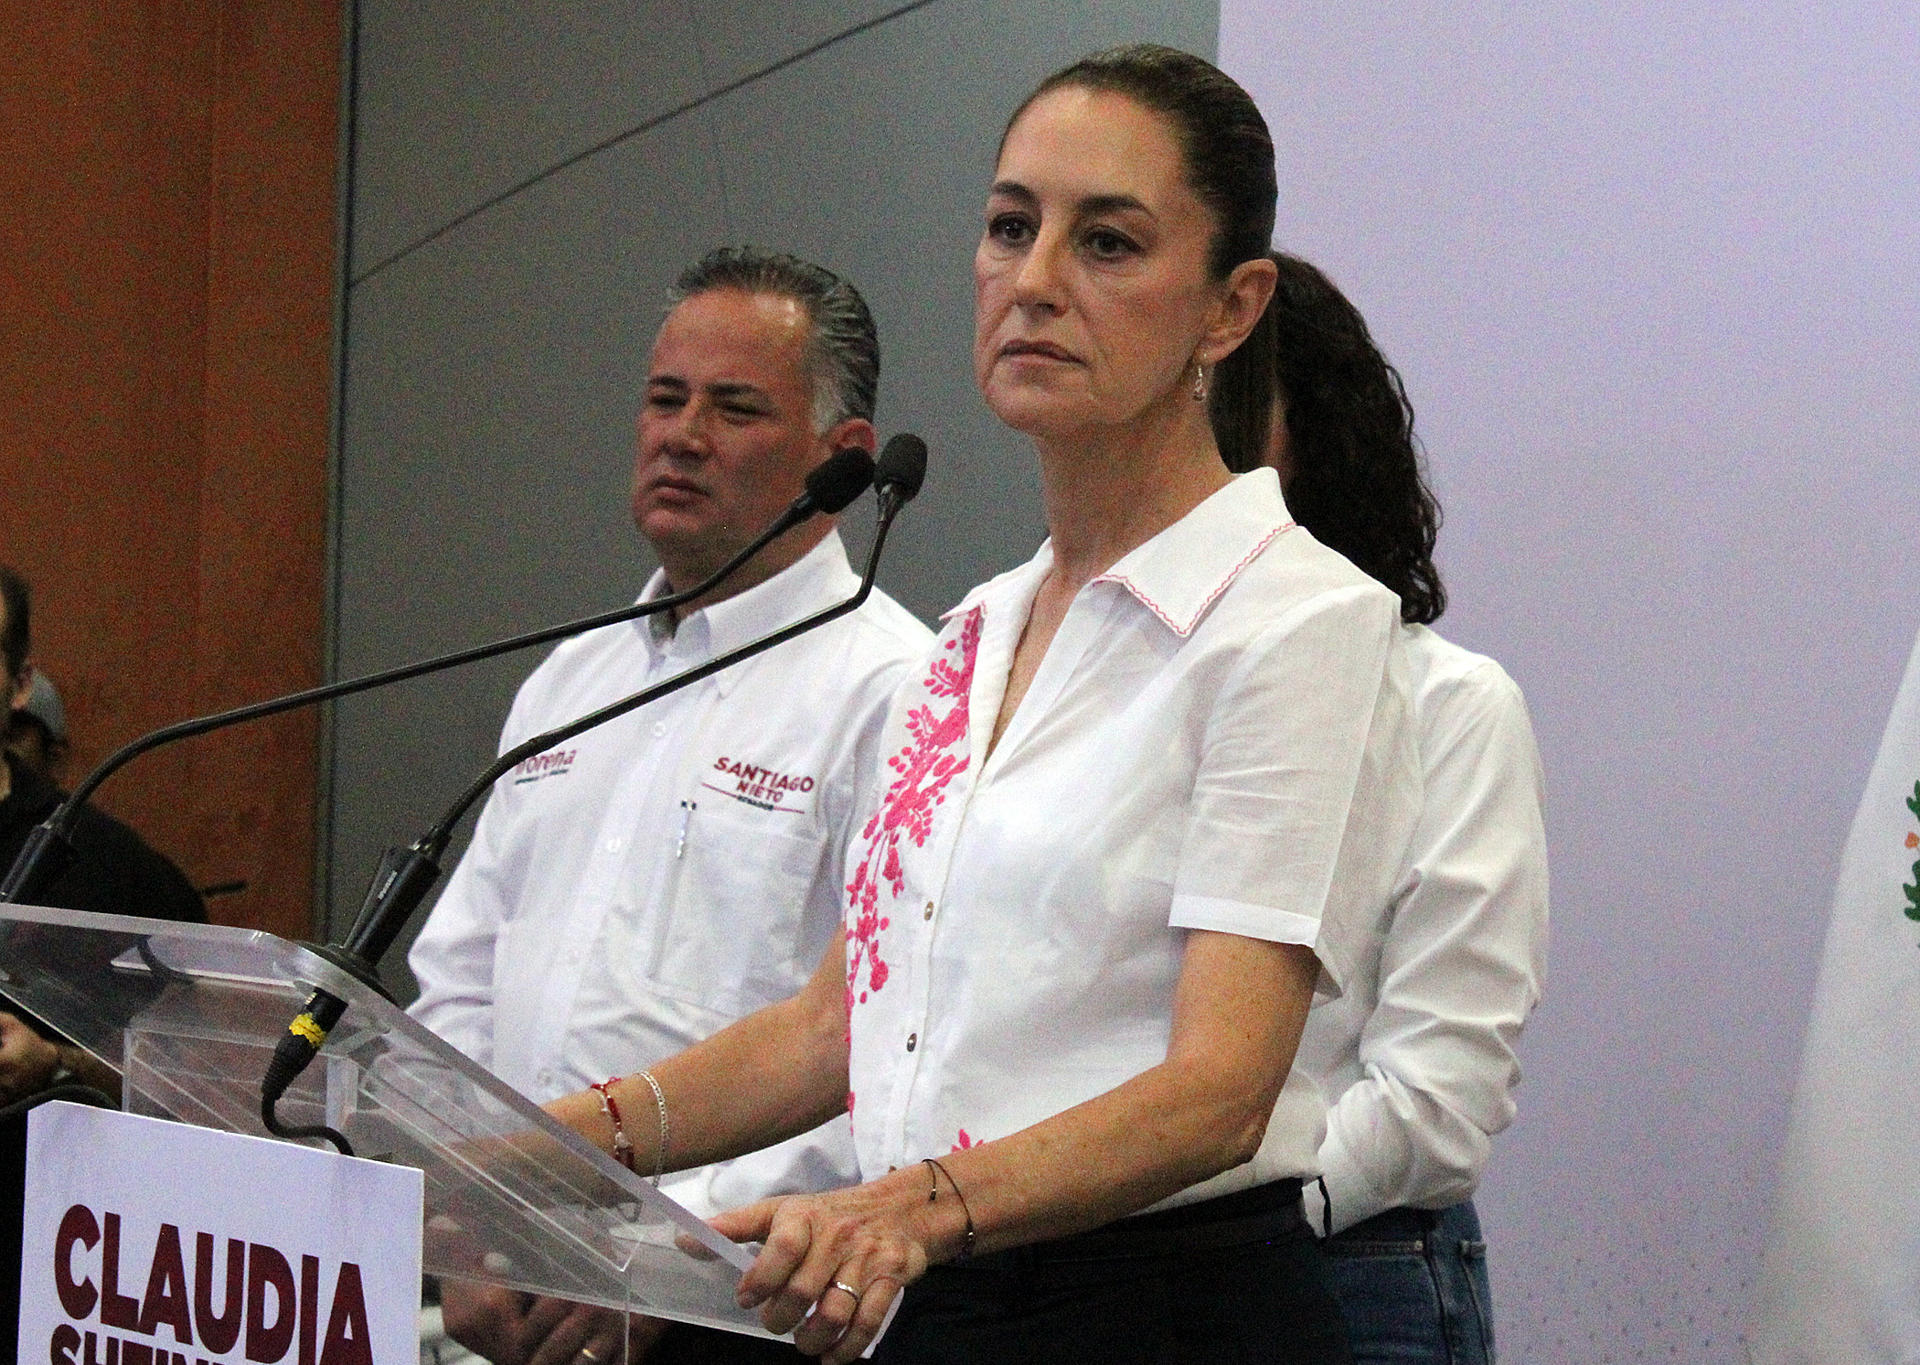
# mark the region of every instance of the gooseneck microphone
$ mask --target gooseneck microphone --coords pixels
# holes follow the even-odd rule
[[[909,433],[901,433],[890,439],[884,448],[876,465],[873,480],[883,511],[888,520],[907,502],[917,495],[925,479],[929,451],[923,439]]]
[[[530,757],[856,610],[870,596],[889,531],[898,512],[918,493],[925,476],[928,449],[920,438],[904,433],[889,439],[872,473],[878,504],[876,532],[857,590],[846,599],[688,669],[621,700],[527,740],[499,755],[460,795],[427,832],[409,846],[389,848],[382,857],[362,907],[344,942],[313,951],[378,991],[377,964],[441,874],[439,862],[460,818],[500,777]],[[315,989],[280,1041],[262,1084],[261,1119],[270,1133],[287,1138],[322,1137],[347,1156],[353,1153],[345,1136],[325,1125],[286,1125],[275,1114],[280,1097],[318,1053],[346,1010],[346,1002],[322,989]]]
[[[72,836],[81,806],[108,777],[140,754],[173,742],[435,672],[669,610],[701,598],[727,580],[771,541],[816,514],[835,514],[853,502],[875,477],[875,463],[859,448],[838,450],[808,475],[804,491],[764,531],[706,580],[679,592],[484,645],[321,686],[164,727],[133,740],[101,762],[45,820],[31,832],[0,886],[0,904],[36,901],[75,860]]]

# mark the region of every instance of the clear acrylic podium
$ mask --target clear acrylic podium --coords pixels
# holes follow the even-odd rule
[[[126,1111],[264,1138],[259,1087],[274,1047],[315,986],[349,1003],[322,1053],[281,1100],[277,1116],[287,1124],[326,1123],[348,1137],[356,1155],[417,1167],[425,1176],[424,1266],[429,1275],[479,1281],[616,1309],[766,1336],[755,1315],[737,1308],[733,1291],[751,1256],[421,1027],[398,1008],[313,952],[264,932],[0,904],[0,992],[121,1073]],[[710,1260],[680,1249],[689,1241],[708,1249]]]

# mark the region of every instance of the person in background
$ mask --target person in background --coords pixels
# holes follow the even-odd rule
[[[877,590],[858,611],[528,760],[496,784],[465,853],[409,955],[421,988],[413,1016],[524,1094],[541,1101],[652,1063],[799,989],[839,923],[844,855],[857,824],[857,788],[874,766],[887,703],[930,632]],[[630,506],[636,527],[661,563],[642,594],[654,598],[705,581],[799,495],[812,469],[844,447],[872,451],[880,353],[872,316],[851,283],[791,256],[722,248],[682,273],[648,361]],[[559,645],[522,686],[501,734],[504,750],[848,597],[858,585],[831,517],[816,517],[778,539],[708,597],[670,612],[589,633]],[[501,1289],[448,1285],[441,1291],[449,1335],[502,1365],[610,1357],[625,1322],[618,1314]],[[824,1129],[749,1158],[667,1182],[668,1193],[702,1214],[776,1194],[833,1187],[853,1176],[845,1116]],[[654,1360],[793,1357],[789,1345],[641,1320],[627,1340]]]
[[[1357,1361],[1480,1365],[1493,1359],[1493,1320],[1482,1233],[1471,1199],[1488,1158],[1490,1141],[1514,1116],[1518,1037],[1541,992],[1547,932],[1547,868],[1539,759],[1521,692],[1497,663],[1449,642],[1429,628],[1447,602],[1432,556],[1441,512],[1424,480],[1411,409],[1398,374],[1377,348],[1361,315],[1321,271],[1297,257],[1275,252],[1279,283],[1258,328],[1220,370],[1211,405],[1222,454],[1230,469],[1273,467],[1299,524],[1400,595],[1425,790],[1424,805],[1392,896],[1378,908],[1375,938],[1345,996],[1313,1011],[1300,1046],[1301,1064],[1322,1080],[1333,1103],[1320,1153],[1322,1176],[1307,1192],[1310,1219],[1322,1233]]]
[[[182,872],[126,825],[90,806],[83,806],[72,838],[78,856],[44,894],[44,904],[61,908],[191,922],[206,922],[204,902]],[[0,870],[11,866],[33,828],[42,822],[66,796],[48,777],[9,750],[0,756]],[[28,583],[16,570],[0,565],[0,656],[5,672],[9,727],[36,696],[31,654],[32,601]],[[37,1069],[14,1067],[7,1049],[0,1047],[0,1098],[11,1098],[36,1088]],[[54,716],[64,742],[64,716],[56,710]]]
[[[117,1096],[119,1079],[112,1069],[22,1012],[13,1009],[0,997],[0,1176],[0,1341],[13,1342],[18,1312],[23,1184],[25,1177],[25,1110],[38,1096],[72,1081]],[[205,905],[184,874],[125,825],[89,806],[83,806],[72,840],[78,857],[41,897],[44,904],[58,908],[205,923]],[[31,658],[32,601],[28,583],[16,570],[0,564],[0,695],[6,697],[9,734],[26,707],[45,708],[28,725],[46,724],[50,736],[65,744],[65,718],[50,687],[39,691]],[[10,867],[34,828],[65,798],[47,775],[7,747],[0,755],[0,873]]]
[[[1031,561],[969,593],[895,700],[885,733],[887,763],[849,861],[845,926],[803,992],[614,1087],[615,1114],[591,1091],[553,1102],[549,1111],[640,1169],[699,1164],[851,1111],[861,1185],[757,1204],[712,1219],[724,1236],[765,1245],[739,1290],[767,1327],[833,1362],[856,1358],[899,1298],[878,1361],[1346,1361],[1344,1329],[1301,1205],[1301,1177],[1314,1174],[1323,1106],[1293,1055],[1312,998],[1347,981],[1358,918],[1388,894],[1419,796],[1393,595],[1292,525],[1271,470],[1229,475],[1208,424],[1207,385],[1260,317],[1273,281],[1274,148],[1247,93],[1201,58],[1145,44],[1095,54],[1049,77],[1013,113],[995,163],[974,260],[976,380],[991,411],[1035,446],[1049,537]]]
[[[5,748],[25,767],[50,781],[57,782],[69,748],[69,741],[63,703],[51,679],[38,668],[30,666],[28,683],[24,696],[18,698],[5,729]]]

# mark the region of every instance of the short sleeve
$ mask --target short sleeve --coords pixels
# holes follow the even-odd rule
[[[1276,620],[1244,649],[1227,674],[1210,714],[1180,855],[1170,919],[1173,927],[1221,931],[1313,948],[1322,968],[1321,993],[1336,996],[1351,977],[1369,911],[1390,895],[1401,854],[1419,807],[1420,782],[1394,598],[1371,584],[1324,592]]]

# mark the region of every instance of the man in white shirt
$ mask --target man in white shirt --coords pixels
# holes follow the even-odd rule
[[[840,922],[844,852],[892,691],[932,638],[925,627],[877,591],[858,611],[528,760],[501,780],[409,959],[423,991],[411,1011],[429,1027],[532,1098],[542,1101],[648,1065],[799,989]],[[872,319],[856,290],[827,271],[789,257],[722,249],[686,270],[654,345],[639,424],[632,515],[662,565],[643,593],[651,598],[704,581],[801,493],[806,474],[839,448],[873,449],[878,350]],[[818,517],[780,538],[707,598],[676,610],[564,642],[521,687],[501,737],[503,750],[847,597],[858,585],[831,521]],[[448,1293],[447,1318],[453,1334],[498,1362],[608,1358],[618,1323],[598,1310],[471,1287]],[[778,1193],[849,1183],[854,1171],[845,1120],[742,1160],[673,1177],[667,1190],[703,1215]]]

